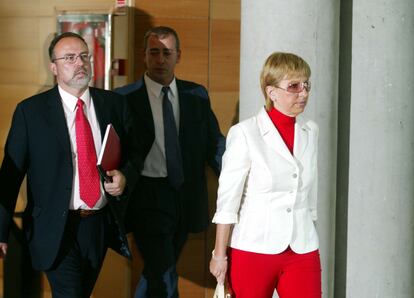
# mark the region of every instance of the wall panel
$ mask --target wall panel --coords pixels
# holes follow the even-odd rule
[[[238,91],[239,87],[239,82],[238,78],[239,72],[239,55],[240,51],[238,45],[239,41],[240,27],[239,22],[234,20],[211,20],[211,61],[210,68],[211,72],[210,77],[210,87],[212,91]]]
[[[228,131],[231,126],[238,122],[239,114],[239,101],[238,103],[239,93],[236,91],[232,92],[210,92],[210,97],[215,100],[212,103],[212,107],[220,123],[220,127],[223,133],[223,134],[227,134]]]
[[[8,49],[25,48],[36,47],[37,43],[38,33],[38,26],[37,26],[39,18],[35,17],[2,17],[0,20],[0,38],[2,39],[2,43],[0,45],[0,49]]]
[[[234,20],[239,22],[240,21],[241,11],[241,5],[240,0],[228,0],[224,1],[220,0],[211,0],[210,3],[210,18],[213,20]]]
[[[53,14],[54,7],[57,1],[51,0],[27,0],[13,1],[13,2],[5,0],[0,1],[0,16],[4,16],[8,17],[12,16],[17,17],[38,17]]]
[[[7,49],[0,50],[0,84],[32,84],[37,83],[37,78],[39,63],[40,50],[36,48],[31,49],[15,49],[11,50]]]
[[[136,7],[143,11],[148,15],[150,15],[158,19],[158,18],[169,17],[177,19],[190,19],[199,18],[208,19],[209,15],[209,0],[186,0],[170,2],[164,1],[140,0],[136,2],[135,7]]]

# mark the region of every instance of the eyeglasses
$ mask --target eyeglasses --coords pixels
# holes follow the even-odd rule
[[[64,63],[73,64],[76,62],[78,57],[80,58],[82,62],[90,62],[91,56],[90,54],[86,53],[82,53],[78,55],[74,54],[69,54],[62,56],[64,57],[55,58],[51,61],[54,62],[57,60],[64,60]]]
[[[307,92],[310,92],[311,88],[311,83],[310,81],[306,81],[304,82],[297,82],[289,83],[286,89],[282,88],[278,86],[275,86],[276,88],[281,89],[290,93],[301,93],[305,88]]]

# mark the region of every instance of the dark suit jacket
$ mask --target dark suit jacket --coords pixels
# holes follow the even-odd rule
[[[208,198],[205,168],[208,163],[218,176],[221,168],[221,158],[225,148],[225,139],[221,133],[217,120],[210,106],[210,102],[207,91],[203,86],[195,83],[176,79],[177,87],[179,95],[180,117],[179,138],[182,156],[185,181],[180,192],[182,198],[185,215],[186,225],[188,232],[201,232],[208,226]],[[153,117],[146,87],[143,79],[114,91],[125,94],[131,108],[137,133],[137,138],[141,145],[141,156],[146,157],[155,139],[155,130]],[[140,200],[132,195],[131,200]]]
[[[57,255],[64,232],[72,190],[73,171],[72,156],[69,135],[62,104],[57,86],[49,90],[27,99],[18,104],[14,113],[12,123],[6,143],[4,159],[0,171],[0,188],[3,192],[0,196],[0,242],[7,242],[11,222],[18,194],[22,181],[27,173],[27,205],[24,211],[23,220],[24,228],[30,251],[34,268],[40,270],[46,270],[51,267]],[[138,177],[138,170],[133,164],[134,159],[129,156],[131,143],[127,141],[132,133],[130,113],[125,98],[112,92],[91,88],[90,91],[103,138],[107,124],[112,123],[119,135],[122,143],[124,160],[120,169],[126,177],[129,188],[133,186]],[[113,237],[111,243],[111,247],[126,256],[131,257],[121,222],[121,216],[122,204],[126,204],[125,200],[108,198],[113,221]]]

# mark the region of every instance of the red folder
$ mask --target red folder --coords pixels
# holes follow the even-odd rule
[[[112,182],[112,179],[106,173],[106,171],[114,170],[119,168],[121,161],[121,145],[119,137],[114,128],[112,124],[108,124],[106,130],[102,145],[98,159],[97,163],[97,167],[99,172],[103,179],[108,182]]]

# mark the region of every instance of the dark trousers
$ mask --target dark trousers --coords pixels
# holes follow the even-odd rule
[[[135,202],[133,222],[132,225],[134,237],[144,261],[143,275],[146,281],[146,290],[139,292],[146,292],[142,297],[153,298],[178,297],[178,292],[177,288],[178,280],[178,275],[175,268],[178,259],[187,238],[187,233],[183,221],[182,203],[178,192],[170,186],[166,178],[156,178],[142,177],[137,188],[138,195],[134,198]]]
[[[59,253],[54,265],[51,269],[45,272],[51,287],[53,298],[89,298],[91,294],[103,262],[108,247],[109,219],[109,212],[107,207],[106,210],[101,213],[84,218],[70,214],[67,223],[65,232]]]

